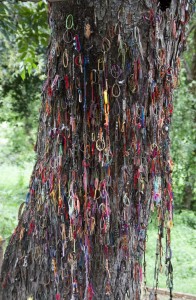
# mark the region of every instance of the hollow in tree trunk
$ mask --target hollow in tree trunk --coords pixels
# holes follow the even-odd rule
[[[158,276],[161,266],[163,230],[166,230],[166,265],[168,269],[168,284],[172,293],[172,273],[170,239],[170,230],[172,226],[172,215],[173,199],[171,183],[172,163],[169,151],[170,145],[169,130],[173,108],[173,90],[177,85],[180,61],[179,56],[184,48],[185,38],[185,26],[189,17],[189,1],[164,1],[104,0],[68,0],[64,2],[50,2],[49,7],[49,24],[51,28],[51,40],[48,51],[47,79],[43,87],[43,95],[36,148],[37,159],[30,181],[30,188],[25,207],[5,253],[1,276],[3,293],[3,299],[34,299],[108,300],[141,299],[141,287],[142,277],[145,273],[142,263],[146,240],[146,231],[151,210],[156,206],[159,224],[155,272],[155,288],[158,281]]]

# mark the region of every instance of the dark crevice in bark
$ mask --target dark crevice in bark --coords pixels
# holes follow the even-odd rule
[[[167,8],[170,8],[171,2],[173,1],[169,0],[161,0],[159,1],[160,5],[160,9],[163,11],[166,11]]]

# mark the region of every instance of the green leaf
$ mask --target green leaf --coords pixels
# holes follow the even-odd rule
[[[22,79],[24,80],[26,77],[26,72],[24,68],[20,74]]]

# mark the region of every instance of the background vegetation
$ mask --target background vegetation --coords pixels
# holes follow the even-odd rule
[[[32,4],[20,3],[4,3],[0,2],[0,107],[1,111],[0,120],[0,235],[7,239],[13,231],[17,223],[17,216],[19,205],[25,201],[25,196],[28,191],[28,183],[35,159],[34,149],[39,113],[41,88],[44,77],[44,66],[49,35],[47,24],[46,5],[42,2]],[[195,176],[196,130],[195,126],[196,116],[195,108],[196,66],[196,58],[194,50],[196,42],[196,22],[194,19],[189,29],[188,49],[181,64],[182,64],[179,88],[175,96],[173,124],[171,129],[172,155],[174,163],[173,184],[176,210],[175,215],[175,222],[172,237],[174,273],[174,290],[196,294],[196,260],[195,255],[196,211],[196,189]],[[155,216],[152,216],[152,221],[149,226],[147,250],[147,286],[153,286],[153,276],[157,230]],[[166,279],[163,268],[159,283],[160,287],[166,287]]]

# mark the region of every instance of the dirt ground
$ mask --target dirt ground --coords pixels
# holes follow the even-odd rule
[[[180,300],[178,299],[185,300],[196,300],[196,295],[187,294],[181,293],[173,293],[173,295],[172,299],[175,300]],[[167,290],[163,289],[159,289],[158,292],[157,298],[156,300],[166,300],[170,300],[169,292]],[[142,300],[155,300],[153,296],[150,297],[151,288],[147,288],[148,291],[146,296],[143,295]]]

